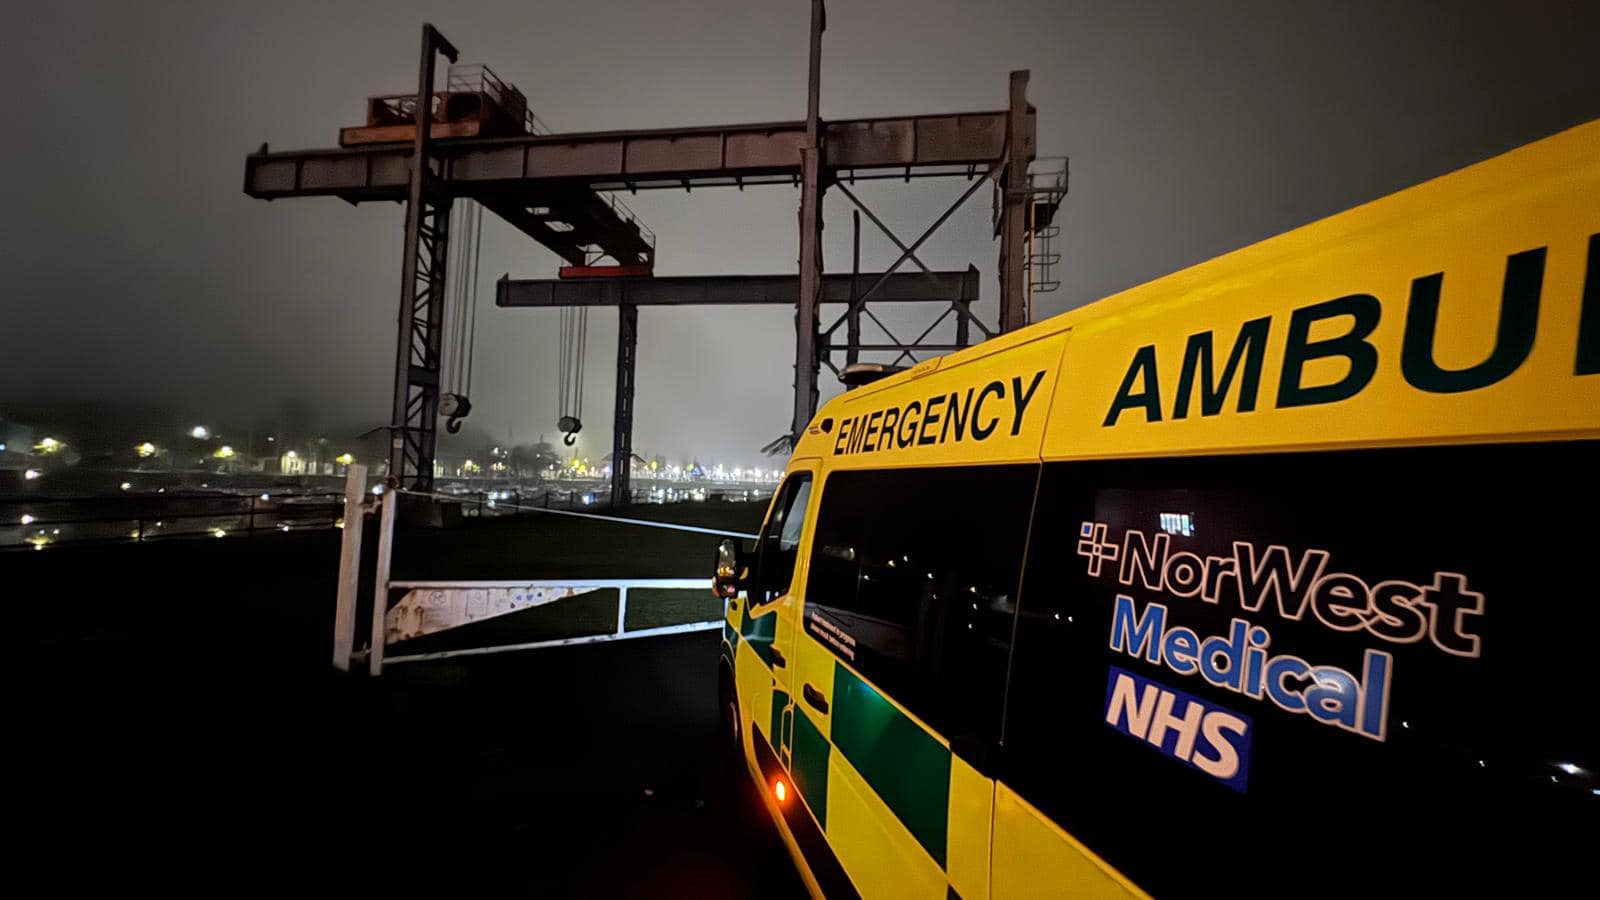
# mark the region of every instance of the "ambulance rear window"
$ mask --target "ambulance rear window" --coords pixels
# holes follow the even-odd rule
[[[1056,463],[1045,465],[1021,598],[1000,777],[1094,851],[1156,896],[1275,892],[1279,895],[1480,892],[1485,871],[1524,873],[1531,882],[1572,877],[1588,864],[1600,798],[1593,650],[1600,619],[1593,511],[1600,508],[1599,446],[1590,442],[1139,461]]]

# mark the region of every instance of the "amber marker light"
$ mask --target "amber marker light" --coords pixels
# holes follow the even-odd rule
[[[781,779],[774,782],[774,793],[777,800],[781,803],[786,801],[787,789],[785,782]]]

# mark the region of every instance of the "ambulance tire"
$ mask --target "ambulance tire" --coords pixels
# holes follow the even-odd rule
[[[729,666],[724,663],[718,668],[718,705],[719,709],[717,742],[719,754],[730,767],[739,763],[742,755],[742,723],[732,673]]]

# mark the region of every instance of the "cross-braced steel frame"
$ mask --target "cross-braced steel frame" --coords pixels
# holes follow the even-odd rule
[[[579,279],[499,279],[495,302],[502,307],[531,308],[618,307],[619,321],[616,388],[614,407],[612,470],[612,505],[625,505],[631,497],[630,473],[626,464],[631,460],[639,307],[758,305],[796,306],[801,288],[798,276],[758,275]],[[954,313],[960,316],[957,341],[963,347],[970,331],[963,325],[972,318],[971,305],[978,297],[978,271],[970,266],[966,271],[905,273],[861,273],[824,275],[819,281],[820,303],[845,304],[860,311],[871,311],[865,302],[857,303],[861,284],[871,282],[876,304],[947,304],[936,324]],[[828,357],[835,351],[880,350],[886,347],[856,343],[849,346],[821,346],[822,362],[839,371]],[[905,348],[936,350],[941,347],[914,342]]]
[[[442,54],[453,62],[459,57],[454,47],[429,24],[423,27],[415,133],[406,208],[403,264],[389,462],[390,478],[400,486],[419,491],[430,491],[433,485],[442,351],[451,197],[438,182],[429,162],[431,105],[421,100],[432,95],[436,56]]]
[[[391,428],[390,478],[405,487],[426,491],[432,483],[438,409],[449,212],[453,198],[470,198],[576,266],[606,255],[624,266],[650,266],[655,248],[627,208],[605,200],[607,192],[720,185],[792,184],[800,188],[794,399],[790,438],[802,432],[817,408],[819,370],[841,349],[851,363],[863,352],[886,350],[913,361],[917,350],[944,350],[966,345],[975,326],[986,337],[1027,324],[1027,240],[1035,201],[1027,174],[1035,153],[1036,113],[1026,100],[1027,71],[1011,72],[1008,108],[999,111],[823,121],[819,115],[821,40],[826,21],[822,0],[812,0],[806,119],[802,121],[650,130],[433,140],[430,103],[417,102],[415,134],[409,144],[373,144],[329,150],[270,152],[265,145],[246,159],[245,192],[261,199],[335,195],[354,203],[388,199],[406,202],[405,244]],[[972,315],[970,299],[956,303],[915,340],[905,343],[882,324],[869,305],[884,298],[883,281],[908,262],[928,271],[915,252],[986,180],[995,185],[994,232],[999,242],[999,326],[993,332]],[[853,282],[845,315],[824,329],[818,320],[825,282],[820,238],[824,194],[835,187],[902,250],[894,266],[863,288]],[[972,182],[958,200],[916,240],[906,244],[848,188],[858,180],[921,178],[961,176]],[[456,49],[429,24],[424,26],[417,98],[432,97],[436,55],[456,61]],[[956,318],[956,344],[929,344],[925,339],[953,314]],[[860,335],[863,315],[883,330],[889,343],[865,343]]]

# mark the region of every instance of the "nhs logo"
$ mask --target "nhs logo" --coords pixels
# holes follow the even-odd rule
[[[1213,777],[1234,791],[1245,792],[1248,776],[1251,720],[1201,699],[1113,666],[1109,670],[1105,718],[1106,723],[1121,733],[1143,741],[1164,754]]]

